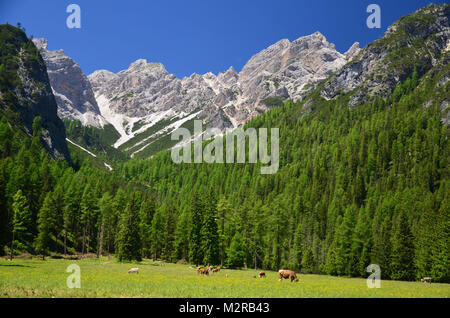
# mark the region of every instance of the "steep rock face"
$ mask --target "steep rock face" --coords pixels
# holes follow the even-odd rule
[[[372,96],[385,96],[391,93],[398,83],[405,80],[416,68],[421,76],[432,68],[447,50],[449,43],[450,30],[449,26],[450,6],[446,5],[437,6],[432,4],[400,19],[387,29],[383,38],[371,43],[357,56],[352,53],[355,58],[330,79],[325,84],[321,92],[321,96],[327,99],[335,98],[340,92],[349,92],[357,88],[361,88],[350,98],[350,105],[357,105],[365,102]],[[406,54],[407,58],[403,58]]]
[[[6,76],[2,76],[2,81],[0,97],[0,110],[4,111],[8,116],[11,112],[19,114],[21,122],[28,133],[32,134],[33,121],[37,116],[41,116],[42,137],[49,152],[55,159],[64,159],[70,161],[70,157],[65,138],[66,137],[64,125],[60,118],[57,115],[57,105],[50,84],[44,62],[33,42],[29,40],[23,31],[9,25],[0,25],[0,62],[3,66],[2,72],[7,72]]]
[[[239,80],[242,93],[242,102],[235,107],[242,113],[248,112],[251,118],[258,114],[257,110],[267,111],[268,107],[262,102],[265,98],[272,97],[289,98],[295,101],[302,98],[320,82],[347,63],[346,56],[336,51],[334,44],[329,43],[321,33],[317,32],[311,35],[299,38],[291,43],[286,39],[280,41],[252,57],[239,74]],[[248,120],[248,116],[242,116],[236,119],[240,124]]]
[[[265,101],[268,97],[274,98],[299,100],[321,81],[343,66],[359,52],[359,46],[355,46],[347,56],[337,52],[334,45],[327,42],[323,34],[317,33],[292,41],[282,40],[252,57],[239,74],[232,67],[217,76],[209,72],[203,75],[196,74],[180,79],[166,71],[165,67],[159,63],[149,63],[141,59],[131,64],[128,69],[115,74],[105,70],[99,70],[88,76],[102,115],[111,123],[123,137],[114,146],[121,146],[159,122],[165,121],[173,124],[174,128],[178,127],[177,121],[181,122],[188,117],[201,118],[207,126],[224,132],[245,123],[253,117],[271,108]]]
[[[50,82],[58,107],[58,116],[63,119],[66,118],[80,120],[83,125],[88,125],[98,127],[102,127],[107,123],[101,115],[89,81],[77,63],[66,55],[63,50],[49,51],[46,39],[33,39],[34,43],[39,50],[45,62]]]

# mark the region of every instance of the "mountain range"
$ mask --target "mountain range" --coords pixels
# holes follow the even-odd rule
[[[339,53],[333,44],[328,42],[319,31],[291,42],[285,38],[253,56],[238,74],[233,67],[216,76],[212,73],[196,74],[180,79],[169,73],[161,63],[149,63],[143,59],[133,62],[128,68],[116,74],[106,70],[98,70],[87,76],[81,70],[78,64],[66,55],[63,50],[49,51],[46,39],[33,39],[34,43],[39,49],[46,64],[50,81],[58,106],[58,115],[64,119],[78,120],[84,125],[102,128],[110,123],[121,136],[112,144],[132,156],[138,155],[143,156],[155,153],[152,146],[157,140],[165,140],[167,147],[171,145],[168,135],[175,129],[181,126],[186,126],[195,119],[202,119],[206,127],[219,129],[223,134],[243,124],[257,115],[282,104],[285,99],[300,100],[323,80],[341,68],[357,56],[361,50],[357,42],[344,54]]]

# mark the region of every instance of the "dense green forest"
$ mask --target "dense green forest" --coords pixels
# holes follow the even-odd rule
[[[197,264],[198,243],[196,238],[206,226],[208,235],[217,234],[219,254],[214,256],[215,263],[221,263],[270,269],[291,268],[307,273],[328,273],[333,275],[366,276],[366,267],[370,264],[380,264],[383,278],[413,280],[428,275],[439,281],[449,282],[450,228],[449,127],[441,123],[440,103],[449,97],[448,84],[436,89],[437,83],[450,70],[448,64],[439,72],[430,72],[420,83],[417,72],[397,87],[392,95],[386,99],[379,98],[357,108],[348,108],[345,94],[333,102],[317,99],[314,104],[314,111],[304,115],[302,103],[288,103],[252,120],[246,127],[280,127],[280,170],[275,175],[261,175],[259,165],[247,164],[172,164],[169,152],[161,153],[150,160],[134,160],[122,165],[119,170],[124,178],[148,184],[158,195],[161,201],[177,207],[177,216],[168,208],[160,223],[178,224],[161,232],[167,245],[161,249],[161,257],[172,261],[186,256]],[[207,219],[214,215],[217,222],[209,229]],[[204,211],[203,227],[195,222],[202,217],[198,210]],[[422,106],[429,100],[436,101],[426,108]],[[209,236],[203,235],[204,245]]]
[[[90,158],[81,156],[71,149],[72,163],[52,159],[45,147],[40,117],[35,117],[31,132],[19,127],[20,119],[13,114],[17,101],[12,93],[6,96],[10,108],[0,108],[0,254],[12,256],[24,252],[46,256],[58,254],[115,254],[120,261],[150,258],[174,262],[183,259],[195,265],[203,264],[270,269],[288,268],[305,273],[320,273],[344,276],[367,276],[366,267],[370,264],[380,264],[382,279],[415,280],[425,276],[433,276],[433,281],[450,282],[450,127],[443,123],[443,102],[449,100],[449,82],[443,80],[450,72],[447,52],[441,63],[426,72],[412,69],[389,96],[371,98],[367,103],[354,107],[348,105],[353,92],[342,93],[336,98],[328,101],[320,97],[320,86],[305,100],[294,103],[289,101],[251,120],[245,127],[280,128],[280,168],[275,175],[261,175],[260,164],[174,164],[169,151],[160,152],[150,159],[126,159],[110,148],[101,146],[105,136],[94,129],[81,128],[77,122],[66,121],[67,136],[75,141],[104,153],[116,163],[113,172],[96,166]],[[17,82],[16,70],[1,64],[0,83],[3,89],[14,92]],[[14,58],[5,53],[6,59],[14,63]]]

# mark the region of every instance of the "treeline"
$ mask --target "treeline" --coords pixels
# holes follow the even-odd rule
[[[449,98],[448,84],[437,85],[448,70],[447,65],[442,72],[434,70],[419,83],[417,72],[397,87],[394,93],[385,99],[378,98],[364,105],[352,108],[347,106],[351,94],[343,95],[335,100],[327,101],[317,97],[313,100],[313,110],[306,115],[302,103],[288,103],[252,120],[246,127],[280,127],[280,169],[275,175],[261,175],[259,164],[173,164],[169,152],[159,154],[150,160],[133,160],[120,166],[120,172],[125,178],[148,184],[157,194],[162,202],[171,202],[177,206],[178,216],[166,215],[167,219],[174,217],[175,231],[188,227],[190,231],[198,232],[196,225],[188,222],[196,192],[203,196],[210,193],[219,200],[216,206],[216,222],[218,226],[220,255],[232,255],[222,252],[231,247],[239,251],[246,266],[270,269],[289,268],[308,273],[325,273],[336,275],[367,277],[366,269],[369,264],[380,264],[383,279],[415,280],[430,275],[434,281],[449,282],[450,230],[449,127],[441,123],[442,113],[440,105]],[[194,243],[183,256],[194,262],[197,247]]]
[[[190,203],[191,209],[182,213],[172,204],[158,202],[150,189],[140,184],[125,181],[114,173],[92,167],[87,159],[78,172],[64,162],[54,162],[44,149],[41,139],[40,118],[35,118],[32,137],[19,129],[14,132],[5,116],[0,121],[0,227],[0,254],[5,255],[7,251],[12,258],[16,253],[25,252],[45,256],[55,254],[95,253],[99,256],[103,255],[116,254],[119,260],[140,260],[145,257],[173,261],[188,259],[197,264],[223,264],[225,257],[225,244],[219,242],[219,231],[216,220],[216,205],[214,197],[207,195],[203,197],[198,196]],[[242,241],[235,237],[238,244],[227,250],[230,266],[244,266]]]

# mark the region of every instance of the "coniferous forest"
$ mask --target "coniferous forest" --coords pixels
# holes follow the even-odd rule
[[[377,263],[381,268],[383,279],[416,280],[426,276],[433,277],[433,281],[450,283],[450,127],[443,119],[442,101],[449,101],[449,68],[447,52],[439,65],[426,69],[413,60],[405,67],[405,76],[387,96],[373,96],[361,105],[351,107],[349,100],[354,92],[342,92],[336,99],[327,100],[319,96],[320,85],[304,101],[289,101],[251,120],[244,128],[280,128],[280,168],[276,174],[260,175],[261,164],[177,164],[172,162],[170,151],[163,151],[148,159],[125,159],[117,154],[113,171],[100,166],[73,147],[69,147],[71,160],[54,160],[45,146],[41,117],[35,116],[31,130],[23,129],[13,107],[0,107],[0,253],[9,257],[25,252],[44,257],[66,254],[115,255],[119,261],[153,259],[175,262],[183,259],[194,265],[220,265],[232,268],[291,269],[302,272],[367,278],[366,266]],[[4,40],[0,49],[0,82],[2,94],[18,84],[11,73],[15,72],[13,53]],[[393,58],[404,64],[408,53],[398,49]],[[68,133],[75,135],[76,124],[65,122]],[[20,102],[8,95],[8,105]],[[84,138],[88,132],[81,132],[79,137]]]

